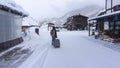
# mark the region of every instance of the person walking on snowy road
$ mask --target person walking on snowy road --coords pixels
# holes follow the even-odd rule
[[[52,31],[51,29],[50,34],[52,38],[52,44],[54,47],[55,43],[55,39],[57,38],[57,34],[56,29],[53,25]]]

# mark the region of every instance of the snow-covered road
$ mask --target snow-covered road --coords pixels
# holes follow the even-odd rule
[[[56,49],[52,47],[50,47],[49,51],[44,64],[43,67],[44,68],[120,68],[120,53],[112,50],[103,46],[101,46],[103,45],[96,42],[92,42],[92,41],[87,39],[87,38],[84,37],[88,35],[87,34],[85,31],[75,31],[69,32],[69,31],[67,32],[60,32],[58,33],[58,37],[61,41],[61,48],[57,49]]]
[[[98,41],[92,41],[94,40],[88,37],[88,32],[86,31],[66,31],[62,30],[59,32],[58,33],[58,38],[60,39],[61,47],[59,48],[54,48],[51,44],[51,38],[49,34],[49,31],[47,31],[46,27],[41,27],[40,30],[40,34],[39,36],[35,34],[34,35],[34,30],[33,32],[30,36],[31,38],[32,39],[28,41],[30,45],[25,45],[24,47],[25,49],[28,48],[32,50],[33,52],[29,58],[24,62],[17,68],[120,68],[120,52],[118,52],[106,47],[104,47],[104,45],[97,42]]]

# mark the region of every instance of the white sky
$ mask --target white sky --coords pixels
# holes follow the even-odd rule
[[[31,16],[39,20],[45,19],[46,18],[61,17],[62,16],[69,11],[73,10],[78,9],[86,5],[95,4],[97,4],[101,6],[104,6],[104,1],[106,0],[15,0],[17,4],[21,5],[26,11],[28,11]]]

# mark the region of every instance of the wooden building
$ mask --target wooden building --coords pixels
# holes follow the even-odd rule
[[[108,37],[113,39],[113,42],[120,42],[120,5],[118,4],[119,5],[111,6],[112,7],[105,10],[105,11],[100,13],[97,17],[90,18],[89,21],[97,20],[95,21],[97,22],[92,22],[96,24],[96,31],[98,31],[98,34],[101,35],[101,34],[104,35],[108,36]]]
[[[21,36],[21,30],[22,32],[21,27],[22,29],[21,25],[22,27],[22,20],[24,16],[25,18],[28,14],[25,13],[22,8],[20,9],[21,8],[17,6],[19,5],[15,6],[17,5],[13,3],[15,2],[9,2],[10,0],[9,1],[3,0],[1,1],[0,2],[0,51],[2,51],[18,44],[22,42],[23,40]]]
[[[75,15],[73,16],[72,16],[68,18],[67,17],[67,21],[64,25],[63,23],[64,28],[68,29],[69,30],[84,30],[87,26],[87,21],[88,17],[81,15]]]

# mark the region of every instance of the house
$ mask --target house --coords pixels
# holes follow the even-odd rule
[[[18,44],[22,42],[23,40],[21,36],[21,33],[22,29],[21,31],[22,26],[21,28],[22,24],[22,19],[27,16],[28,16],[28,13],[26,12],[18,5],[13,1],[9,0],[1,0],[0,3],[0,51],[2,51]]]
[[[95,20],[96,20],[96,22],[92,22],[95,23],[96,27],[96,31],[98,31],[98,35],[106,36],[109,37],[110,40],[112,37],[113,42],[120,42],[120,5],[118,4],[116,5],[110,7],[112,8],[106,8],[106,10],[105,11],[100,13],[97,17],[94,17],[89,19],[89,22]],[[90,36],[90,33],[89,34]],[[103,38],[104,40],[104,37]]]
[[[65,28],[69,30],[84,30],[87,26],[87,21],[88,17],[81,15],[76,15],[72,16],[68,18],[67,17],[67,22],[63,24],[64,28]]]

